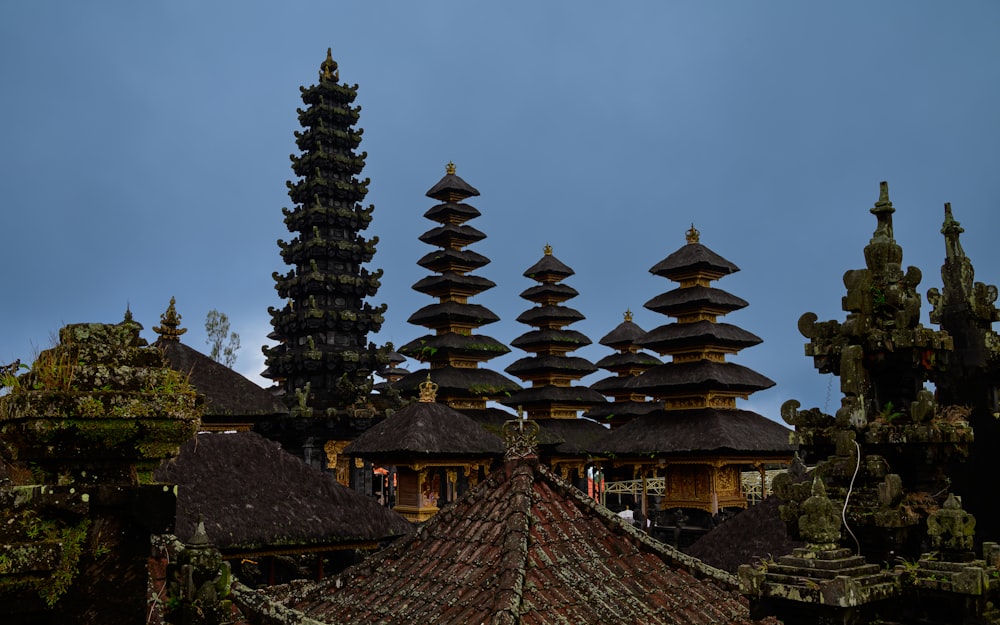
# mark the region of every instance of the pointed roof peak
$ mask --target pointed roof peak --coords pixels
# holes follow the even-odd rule
[[[319,74],[320,80],[323,80],[337,82],[339,78],[338,64],[332,59],[332,49],[328,47],[326,58],[321,65]]]
[[[425,195],[443,202],[460,202],[466,198],[480,195],[479,191],[470,185],[456,174],[456,165],[450,160],[446,166],[446,174],[440,181],[427,191]]]
[[[944,204],[945,218],[940,232],[945,236],[946,248],[946,258],[957,258],[966,257],[960,242],[960,236],[964,231],[959,222],[955,220],[952,211],[950,202]]]
[[[697,230],[692,222],[690,229],[686,233],[686,240],[688,244],[694,244],[700,242],[700,231]]]
[[[877,226],[872,239],[893,239],[892,215],[895,210],[889,198],[887,181],[880,181],[880,188],[879,197],[874,206],[870,211],[877,219]]]
[[[162,325],[151,328],[159,335],[160,340],[169,341],[179,341],[179,337],[188,330],[184,328],[180,328],[181,316],[177,312],[175,308],[175,298],[171,297],[169,305],[166,311],[161,315],[160,322]]]

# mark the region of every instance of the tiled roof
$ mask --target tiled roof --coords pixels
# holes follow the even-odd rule
[[[275,589],[285,604],[320,622],[344,624],[411,623],[462,624],[588,624],[595,623],[692,624],[751,623],[747,606],[734,589],[734,578],[658,542],[632,527],[542,467],[526,461],[507,464],[453,505],[448,506],[415,533],[338,576],[319,583]]]

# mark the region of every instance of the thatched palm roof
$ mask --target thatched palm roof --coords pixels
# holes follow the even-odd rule
[[[260,387],[240,374],[177,340],[160,339],[153,344],[162,350],[169,367],[188,375],[188,380],[197,391],[205,396],[205,420],[229,420],[244,417],[251,421],[255,417],[283,415],[288,413],[288,408],[268,390]]]
[[[198,435],[183,445],[178,457],[161,465],[154,474],[158,482],[178,484],[176,534],[183,539],[192,535],[199,518],[204,520],[207,533],[214,544],[225,552],[250,552],[281,548],[321,549],[325,546],[381,541],[409,533],[413,528],[402,516],[371,499],[340,485],[330,473],[319,472],[285,451],[276,443],[251,432]]]
[[[440,458],[500,457],[503,453],[503,446],[499,438],[463,414],[442,404],[434,402],[415,402],[370,428],[346,447],[345,453],[377,462],[391,463],[416,458]]]
[[[726,451],[784,456],[793,452],[789,442],[789,429],[754,412],[737,409],[707,409],[664,411],[646,414],[608,433],[592,451],[624,457],[633,455],[668,454],[687,454]]]

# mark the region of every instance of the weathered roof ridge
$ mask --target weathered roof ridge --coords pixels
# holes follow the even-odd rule
[[[644,550],[651,552],[670,564],[684,570],[696,578],[714,581],[726,588],[736,590],[739,586],[737,577],[723,570],[711,566],[670,546],[655,539],[647,533],[626,522],[616,514],[564,480],[544,466],[540,465],[536,469],[546,480],[556,487],[561,495],[573,500],[581,507],[586,509],[603,520],[613,530],[627,535]]]
[[[505,529],[500,564],[504,570],[499,579],[493,611],[495,623],[509,622],[516,623],[520,620],[522,597],[529,557],[529,537],[534,476],[530,465],[526,462],[514,462],[504,468],[505,472],[513,464],[508,484],[512,494],[506,498],[509,503],[506,513]]]

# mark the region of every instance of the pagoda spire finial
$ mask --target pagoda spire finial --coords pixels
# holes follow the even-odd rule
[[[175,298],[171,297],[169,305],[166,311],[161,315],[160,326],[154,326],[152,329],[159,335],[161,340],[168,341],[179,341],[179,337],[188,330],[180,327],[181,315],[178,314],[175,308]]]
[[[690,229],[686,233],[686,239],[687,243],[691,244],[695,243],[699,243],[700,239],[700,232],[697,230],[692,222]]]
[[[544,255],[547,256],[551,256],[553,253],[553,249],[551,245],[550,244],[546,244],[543,249]]]
[[[627,309],[624,314],[624,321],[627,322],[632,322],[633,318],[633,314],[631,310]]]
[[[455,164],[451,161],[449,161],[446,166],[446,174],[449,175],[455,175],[456,173],[456,168]]]
[[[946,246],[946,258],[961,258],[966,256],[959,240],[960,234],[964,232],[959,222],[954,219],[950,202],[944,204],[945,219],[940,232],[945,236]]]
[[[339,80],[338,64],[332,59],[332,49],[328,47],[326,59],[321,65],[320,76],[321,80],[335,81]]]
[[[880,184],[880,189],[879,198],[870,212],[876,216],[877,220],[877,226],[873,236],[873,240],[880,239],[893,239],[892,215],[895,209],[893,207],[888,194],[888,182],[883,180]]]
[[[419,385],[419,401],[425,403],[432,403],[436,402],[436,395],[439,385],[432,381],[430,372],[428,372],[426,380]]]

